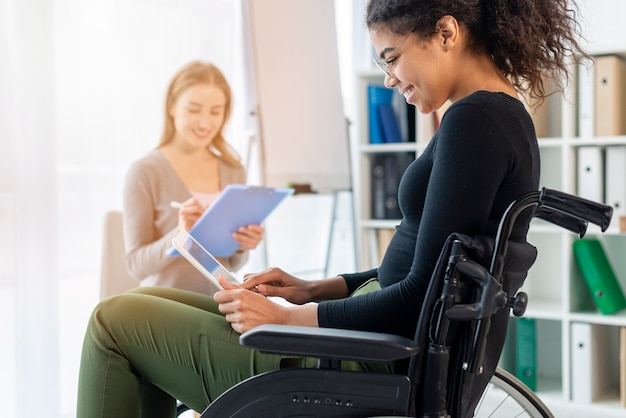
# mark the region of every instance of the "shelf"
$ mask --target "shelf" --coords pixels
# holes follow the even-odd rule
[[[600,137],[580,138],[576,138],[568,139],[564,140],[564,145],[573,147],[588,146],[605,146],[624,145],[626,142],[626,136],[604,136]]]
[[[560,301],[543,300],[538,298],[529,298],[529,301],[527,309],[523,317],[530,318],[550,320],[560,320],[563,316],[563,307]]]
[[[575,322],[581,322],[601,325],[620,326],[626,326],[626,311],[619,312],[609,315],[604,315],[597,311],[591,312],[573,312],[569,314],[570,321]]]
[[[416,152],[416,142],[401,142],[399,143],[373,144],[363,144],[359,146],[360,152],[365,154],[374,153],[402,152]]]
[[[360,228],[371,229],[394,229],[399,224],[400,220],[384,219],[378,220],[370,219],[365,220],[361,220],[358,224]]]
[[[536,392],[544,402],[555,401],[562,401],[563,397],[562,383],[559,379],[540,378],[538,382],[538,386]]]

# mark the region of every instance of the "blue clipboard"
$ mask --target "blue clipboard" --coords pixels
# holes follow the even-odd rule
[[[239,184],[230,184],[222,191],[218,197],[190,229],[189,234],[210,253],[218,257],[229,257],[239,248],[239,244],[230,235],[240,227],[251,224],[261,224],[278,205],[288,196],[295,191],[291,188],[277,188]],[[174,247],[168,255],[180,255]]]

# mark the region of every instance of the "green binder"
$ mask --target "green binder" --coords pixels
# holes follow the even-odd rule
[[[536,325],[536,320],[532,318],[520,318],[517,323],[517,339],[516,352],[517,362],[516,373],[518,378],[533,391],[537,391],[537,368]]]
[[[585,280],[597,306],[601,313],[607,315],[626,308],[626,299],[615,274],[608,260],[600,242],[595,239],[576,240],[573,245],[575,258]]]

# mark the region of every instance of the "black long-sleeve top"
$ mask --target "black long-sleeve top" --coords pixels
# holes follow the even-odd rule
[[[406,170],[399,184],[398,201],[403,217],[378,268],[370,271],[343,275],[351,292],[369,278],[378,277],[382,290],[355,297],[321,302],[318,308],[319,326],[393,333],[413,338],[418,316],[436,261],[447,236],[454,231],[472,236],[480,234],[495,236],[499,220],[510,203],[528,192],[537,190],[539,186],[540,158],[535,131],[530,117],[521,102],[506,94],[479,91],[452,104],[446,112],[437,131],[424,151]],[[525,241],[531,216],[529,212],[527,217],[518,221],[511,237],[513,241]]]

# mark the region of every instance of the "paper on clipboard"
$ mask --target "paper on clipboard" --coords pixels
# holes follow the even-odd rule
[[[231,236],[239,227],[252,224],[261,224],[278,205],[295,190],[291,188],[277,188],[237,184],[230,184],[222,191],[218,197],[191,228],[189,234],[210,253],[218,257],[229,257],[239,248],[239,244]],[[181,255],[173,247],[168,255]]]

